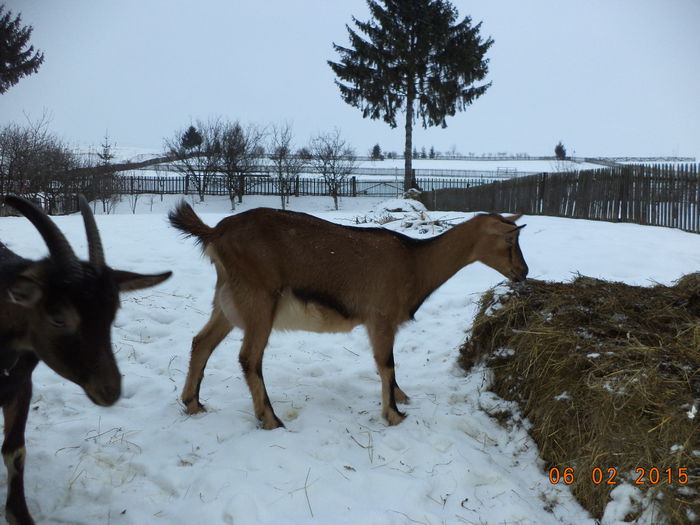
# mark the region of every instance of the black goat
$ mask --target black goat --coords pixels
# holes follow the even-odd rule
[[[34,524],[25,501],[23,476],[25,455],[24,437],[32,391],[31,375],[38,362],[43,361],[58,374],[82,387],[90,400],[101,406],[111,406],[121,396],[121,377],[112,351],[110,331],[119,303],[119,292],[151,287],[167,279],[171,272],[154,275],[145,275],[112,269],[107,266],[95,220],[84,197],[80,195],[79,200],[88,240],[89,262],[79,260],[62,233],[49,217],[27,200],[9,195],[4,201],[32,222],[43,238],[49,250],[49,257],[36,261],[21,258],[0,242],[0,402],[4,416],[4,440],[1,451],[8,471],[8,491],[6,505],[6,516],[9,524]]]

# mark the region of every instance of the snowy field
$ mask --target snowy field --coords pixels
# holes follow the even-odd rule
[[[551,486],[534,444],[523,430],[507,431],[484,412],[505,403],[487,391],[488,373],[476,370],[466,375],[456,364],[458,349],[470,327],[480,295],[503,278],[478,262],[462,270],[428,299],[411,322],[399,332],[395,348],[398,382],[411,398],[405,422],[389,428],[381,418],[380,385],[364,328],[343,335],[322,335],[299,332],[273,333],[265,355],[265,375],[273,406],[287,428],[268,432],[259,429],[237,359],[242,332],[234,330],[211,357],[202,386],[202,398],[209,412],[187,417],[178,398],[188,367],[190,340],[208,318],[215,274],[191,240],[180,238],[165,220],[176,199],[141,197],[136,216],[125,200],[116,214],[97,216],[110,266],[142,272],[174,271],[173,277],[158,287],[125,296],[113,330],[113,343],[123,377],[123,398],[110,409],[94,406],[80,390],[40,364],[34,375],[34,393],[27,431],[26,486],[30,510],[40,524],[441,524],[594,524],[564,486]],[[521,245],[533,279],[568,280],[576,273],[638,285],[667,284],[686,273],[700,270],[700,236],[671,229],[543,217],[524,217]],[[347,225],[387,216],[378,199],[343,199],[340,212],[331,211],[331,198],[293,198],[290,207]],[[0,239],[24,257],[40,257],[47,251],[26,218],[1,218]],[[82,221],[79,215],[55,218],[81,257],[86,251]],[[210,198],[195,209],[211,225],[229,213],[227,199]],[[620,486],[617,501],[609,505],[604,524],[613,524],[624,515],[630,488]],[[416,236],[431,236],[437,231],[420,231],[396,219],[385,226]],[[280,204],[278,198],[250,197],[239,210]],[[460,222],[472,214],[431,212],[430,218]],[[7,493],[4,473],[0,478],[0,499]]]
[[[472,170],[495,172],[506,170],[525,173],[557,172],[575,170],[600,169],[603,165],[581,162],[546,160],[505,159],[501,160],[480,160],[476,158],[471,160],[460,160],[444,159],[440,160],[430,159],[413,159],[412,164],[414,169]],[[358,164],[362,167],[377,168],[387,168],[404,169],[404,159],[386,159],[381,161],[363,161]]]
[[[484,160],[476,156],[471,159],[426,159],[416,158],[412,161],[414,169],[461,170],[486,171],[513,170],[524,173],[537,172],[555,172],[573,170],[600,169],[601,165],[592,163],[548,160],[509,159],[493,160]],[[112,153],[115,155],[114,162],[137,162],[165,155],[163,151],[153,150],[141,148],[115,147]],[[385,159],[380,161],[362,160],[356,164],[361,168],[375,168],[404,170],[404,159]],[[97,153],[100,148],[92,148],[88,150]],[[358,151],[358,156],[366,154]]]

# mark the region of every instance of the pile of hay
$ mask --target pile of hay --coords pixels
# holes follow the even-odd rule
[[[614,485],[606,485],[609,468],[616,467],[618,485],[625,481],[635,484],[637,467],[645,468],[644,485],[637,485],[662,515],[661,523],[688,523],[700,521],[700,273],[686,275],[673,286],[637,287],[579,276],[571,284],[534,281],[502,285],[484,295],[470,335],[460,351],[460,363],[467,371],[477,362],[485,361],[493,371],[492,390],[504,399],[516,401],[531,424],[530,431],[548,468],[574,468],[573,494],[594,517],[601,518]],[[603,482],[595,485],[590,476],[596,467],[602,469]],[[625,519],[631,522],[645,512],[641,503]],[[661,480],[653,485],[649,478],[652,468],[659,469]],[[682,485],[680,472],[687,472],[688,482]],[[671,468],[671,483],[666,479]]]

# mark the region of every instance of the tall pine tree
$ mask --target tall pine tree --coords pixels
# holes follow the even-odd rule
[[[393,128],[397,126],[397,116],[400,111],[405,111],[405,170],[404,189],[408,190],[415,185],[412,176],[412,137],[414,121],[419,117],[424,128],[439,125],[446,128],[446,117],[464,109],[487,90],[490,84],[473,85],[483,80],[488,72],[488,60],[484,56],[494,41],[490,38],[482,39],[479,33],[481,23],[472,26],[470,17],[466,17],[459,23],[457,10],[447,0],[366,0],[373,19],[364,23],[352,17],[359,32],[346,25],[351,47],[345,47],[332,43],[340,58],[339,62],[327,61],[337,76],[336,83],[345,102],[362,110],[364,117],[381,118]]]
[[[0,94],[4,93],[23,77],[37,72],[44,59],[44,55],[39,51],[34,51],[34,46],[27,47],[33,28],[30,26],[22,27],[21,18],[18,14],[13,20],[11,11],[4,12],[4,5],[0,5]]]

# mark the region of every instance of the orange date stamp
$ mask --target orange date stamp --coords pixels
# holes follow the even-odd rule
[[[647,468],[643,467],[639,467],[635,469],[633,477],[635,485],[656,485],[660,483],[675,484],[684,485],[688,483],[688,475],[686,467],[668,468],[663,469],[655,467]],[[618,469],[615,467],[609,467],[605,468],[595,467],[590,472],[590,476],[586,476],[594,484],[618,485],[618,477]],[[570,486],[578,478],[574,468],[570,467],[562,468],[554,467],[549,469],[549,480],[551,484],[563,483]]]

